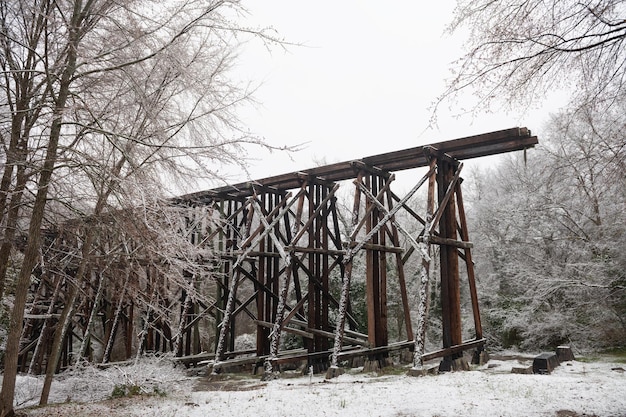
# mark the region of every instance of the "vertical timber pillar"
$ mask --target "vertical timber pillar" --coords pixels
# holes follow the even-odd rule
[[[379,249],[386,245],[384,226],[382,227],[371,237],[370,246],[366,246],[366,286],[368,311],[368,340],[371,348],[388,346],[387,309],[387,288],[386,253]],[[365,230],[368,234],[378,227],[382,216],[381,211],[374,202],[366,200],[366,215]],[[376,370],[388,365],[388,351],[369,356],[365,365],[366,370]],[[366,178],[366,186],[370,191],[376,197],[385,186],[383,177],[370,173]]]
[[[441,244],[440,249],[441,302],[442,310],[443,344],[444,348],[462,344],[459,271],[458,251],[455,247]],[[456,214],[455,199],[451,198],[445,203],[444,197],[454,177],[456,167],[445,158],[439,158],[437,165],[438,200],[441,208],[441,204],[445,204],[444,210],[439,222],[440,237],[446,239],[457,240]],[[452,369],[453,361],[462,356],[462,352],[444,357],[440,365],[440,371],[448,371]]]

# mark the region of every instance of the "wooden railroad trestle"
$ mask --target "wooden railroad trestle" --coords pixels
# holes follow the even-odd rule
[[[205,216],[213,218],[209,226],[197,228],[190,238],[212,249],[213,294],[202,297],[186,294],[184,290],[168,298],[161,287],[168,285],[164,278],[147,265],[140,273],[119,263],[114,273],[127,272],[122,287],[99,291],[96,278],[110,270],[94,264],[91,268],[92,282],[84,294],[66,344],[66,359],[79,338],[83,357],[89,319],[101,315],[104,332],[100,341],[108,361],[113,341],[125,340],[121,360],[143,350],[174,351],[179,357],[214,350],[214,372],[234,363],[263,363],[267,375],[291,359],[305,358],[317,370],[339,365],[341,360],[361,354],[373,360],[384,360],[393,349],[412,348],[414,365],[441,356],[443,368],[466,350],[483,347],[483,338],[470,243],[461,189],[462,160],[530,148],[538,142],[527,128],[513,128],[306,170],[187,195],[174,200],[173,204],[192,208],[189,222],[197,226]],[[51,342],[50,327],[66,290],[61,277],[41,267],[40,286],[34,291],[36,299],[47,299],[45,310],[34,301],[24,330],[21,357],[23,369],[43,364],[34,358],[43,355]],[[425,353],[426,323],[432,256],[439,255],[442,330],[442,350]],[[474,323],[471,339],[464,341],[461,323],[461,262],[465,267]],[[403,325],[401,341],[389,341],[388,297],[391,286],[398,290]],[[392,191],[394,172],[422,167],[427,170],[402,199]],[[359,322],[351,306],[351,285],[357,277],[364,278],[367,313],[366,323]],[[346,221],[338,207],[338,186],[352,179],[353,194],[351,218]],[[236,359],[235,338],[243,332],[254,333],[256,340],[252,358]],[[179,325],[174,328],[149,306],[153,303],[178,304]],[[418,305],[411,305],[405,265],[417,265],[419,290]],[[200,342],[198,322],[209,315],[216,325],[212,347]],[[281,352],[281,336],[287,332],[301,339],[302,349]],[[424,186],[426,193],[425,215],[414,207],[418,190]],[[419,230],[409,230],[398,218],[401,213],[421,225]],[[143,282],[131,291],[128,282]],[[412,312],[416,312],[417,321],[413,327]]]

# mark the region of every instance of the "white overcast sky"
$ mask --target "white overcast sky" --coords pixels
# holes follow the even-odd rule
[[[312,167],[322,162],[333,163],[460,137],[518,126],[526,126],[541,138],[540,129],[547,111],[539,109],[530,110],[523,115],[495,111],[477,118],[468,116],[457,118],[450,115],[461,112],[462,103],[439,115],[437,129],[428,129],[431,104],[444,89],[445,79],[451,77],[450,63],[461,56],[462,34],[451,36],[444,33],[445,27],[452,19],[455,2],[450,0],[431,2],[348,0],[337,1],[243,0],[250,13],[250,26],[271,26],[287,41],[304,45],[288,47],[287,51],[276,46],[269,51],[259,42],[250,42],[240,55],[238,69],[242,77],[262,84],[255,95],[260,105],[255,109],[249,109],[243,113],[244,121],[252,131],[276,146],[306,143],[306,148],[289,158],[276,153],[269,155],[259,154],[250,171],[252,180]]]

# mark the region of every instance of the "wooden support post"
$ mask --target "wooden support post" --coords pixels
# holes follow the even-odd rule
[[[308,297],[307,320],[309,328],[317,328],[316,314],[317,296],[317,290],[315,284],[315,253],[307,253],[307,260],[308,277],[307,286],[308,284],[307,293]],[[308,186],[308,212],[313,213],[315,210],[315,187],[313,183]],[[315,222],[313,221],[309,228],[308,237],[308,247],[315,247]],[[315,340],[304,340],[304,345],[308,352],[312,354],[315,350]]]
[[[411,314],[407,291],[404,265],[401,252],[395,252],[395,262],[398,275],[398,280],[403,312],[403,318],[407,340],[413,340],[413,334],[411,318]],[[391,230],[392,228],[392,242],[393,246],[400,246],[399,235],[396,225],[392,223]],[[392,193],[389,189],[387,192],[387,200],[390,211],[393,211],[393,197]]]
[[[330,328],[329,317],[330,301],[328,295],[330,292],[330,283],[329,244],[329,217],[328,203],[331,197],[327,186],[320,186],[321,190],[321,200],[320,205],[322,208],[320,220],[321,236],[321,245],[324,251],[321,255],[321,274],[324,297],[322,298],[321,313],[322,330],[327,332]],[[327,351],[330,347],[328,338],[322,339],[322,345],[319,350]],[[325,365],[327,368],[327,359]]]
[[[472,306],[473,315],[475,330],[475,335],[476,339],[483,339],[482,327],[479,309],[473,260],[470,247],[464,249],[466,269],[467,269],[468,281]],[[456,189],[456,193],[459,216],[461,240],[465,242],[469,242],[469,235],[461,188],[461,183],[457,181]]]
[[[388,316],[387,293],[387,253],[384,251],[377,251],[377,255],[379,267],[379,273],[380,277],[379,286],[379,305],[380,323],[377,330],[377,346],[386,346],[388,343]],[[383,225],[379,233],[379,244],[386,248],[386,234],[385,232],[387,225]],[[381,189],[384,187],[384,178],[379,176],[378,179],[378,188]],[[379,212],[376,222],[380,222],[384,217],[385,212]],[[386,193],[381,196],[381,202],[384,202]],[[386,357],[389,355],[383,355]]]
[[[273,294],[275,293],[272,283],[272,257],[260,255],[259,258],[257,276],[261,283]],[[260,292],[257,307],[257,315],[258,319],[270,322],[272,321],[271,314],[272,301],[267,292]],[[267,345],[267,341],[269,337],[269,329],[257,327],[257,356],[263,356],[269,353]],[[258,249],[260,253],[272,252],[272,242],[264,237],[259,243]],[[272,198],[265,193],[260,196],[261,202],[261,207],[270,212],[272,208],[271,205],[271,199],[268,203],[268,197]],[[258,215],[259,222],[265,213],[255,204],[254,210]],[[266,221],[263,225],[268,235],[272,231],[271,226]]]
[[[460,291],[458,259],[458,251],[454,247],[443,245],[440,249],[441,302],[442,308],[443,347],[448,348],[462,343],[460,300]],[[445,198],[450,186],[453,182],[455,177],[455,167],[445,159],[439,159],[437,164],[438,168],[437,175],[439,205],[439,210],[443,210],[439,222],[439,235],[445,239],[457,240],[455,199],[451,198]],[[461,354],[452,354],[444,358],[440,366],[440,370],[447,371],[452,369],[452,362]]]
[[[378,290],[377,280],[378,276],[378,267],[372,250],[366,250],[366,295],[368,311],[367,310],[368,324],[368,339],[371,346],[376,347],[377,312],[378,306],[377,292]],[[372,200],[366,200],[366,209],[369,213],[365,220],[366,233],[369,233],[374,228],[373,219],[378,217],[372,213],[374,210]],[[372,195],[377,195],[372,182],[372,175],[366,175],[365,187],[370,190]],[[371,243],[377,243],[376,236],[371,235]]]
[[[263,243],[265,238],[295,202],[295,198],[287,205],[287,201],[291,196],[291,192],[285,196],[283,204],[276,206],[267,217],[271,218],[275,216],[271,223],[268,223],[269,227],[262,225],[256,229],[255,233],[250,233],[251,226],[255,210],[249,210],[243,235],[244,240],[242,245],[246,245],[231,268],[231,280],[228,287],[228,296],[225,308],[216,350],[216,363],[223,359],[227,334],[234,327],[232,322],[234,318],[232,314],[235,304],[236,291],[242,274],[241,267],[252,250]],[[231,350],[234,350],[234,333],[231,332]],[[265,345],[257,340],[257,348],[260,349]],[[263,304],[258,311],[265,311]],[[248,204],[257,197],[255,196],[249,200]],[[264,216],[264,213],[258,213],[259,216]]]

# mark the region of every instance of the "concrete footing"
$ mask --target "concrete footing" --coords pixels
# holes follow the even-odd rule
[[[337,377],[345,373],[344,369],[342,368],[336,367],[332,367],[332,366],[327,369],[325,379],[332,379]]]
[[[437,365],[426,365],[418,367],[414,367],[408,370],[407,374],[408,376],[417,377],[421,377],[429,375],[437,375],[439,371],[439,366]]]
[[[560,363],[557,357],[556,353],[548,352],[544,352],[535,357],[533,361],[533,373],[538,374],[550,374]]]
[[[390,358],[382,358],[380,359],[367,359],[364,364],[363,371],[366,372],[376,372],[381,370],[382,368],[393,365],[393,360]]]
[[[439,366],[439,372],[469,371],[470,369],[468,361],[462,356],[461,357],[453,359],[447,357],[442,360]]]
[[[558,346],[556,349],[556,354],[558,359],[560,363],[570,361],[576,360],[573,353],[571,347],[567,346]]]

